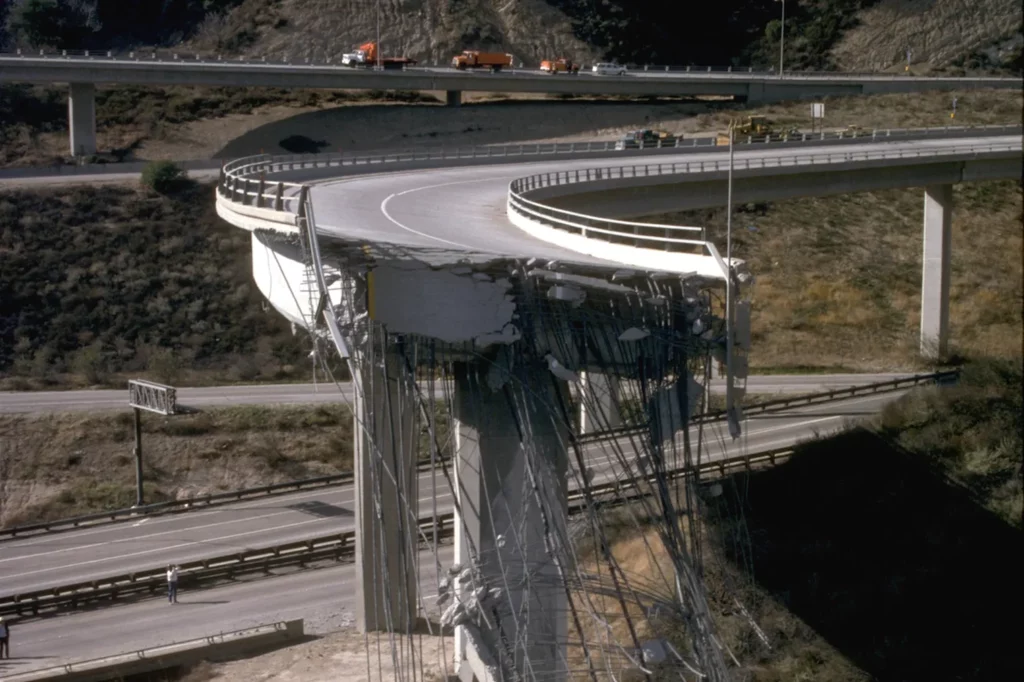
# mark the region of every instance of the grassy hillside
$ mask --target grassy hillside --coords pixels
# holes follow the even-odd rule
[[[216,217],[210,186],[192,186],[172,199],[128,186],[0,192],[0,323],[0,376],[15,376],[35,382],[109,383],[122,373],[147,373],[158,380],[177,382],[217,377],[240,380],[305,377],[301,337],[292,337],[287,324],[276,313],[266,310],[257,288],[252,284],[248,233],[229,226]]]

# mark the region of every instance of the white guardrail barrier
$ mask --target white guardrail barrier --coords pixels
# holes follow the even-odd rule
[[[235,160],[223,165],[218,186],[218,194],[230,203],[296,215],[299,209],[301,189],[305,183],[273,179],[269,176],[306,170],[337,168],[351,173],[378,172],[378,166],[403,164],[444,165],[451,161],[477,160],[556,155],[596,155],[614,152],[628,156],[643,154],[671,153],[662,150],[681,152],[706,151],[715,147],[715,139],[711,137],[680,138],[667,143],[648,144],[642,148],[618,149],[619,141],[599,141],[497,145],[462,148],[436,148],[376,153],[343,153],[292,155],[255,155]],[[784,146],[836,144],[884,140],[888,141],[933,138],[1021,134],[1022,126],[943,127],[936,128],[852,130],[777,136],[756,141],[752,138],[736,141],[740,147],[765,144]]]
[[[698,173],[728,172],[729,159],[622,166],[543,173],[516,179],[509,184],[508,209],[527,219],[589,238],[595,238],[638,248],[657,249],[672,251],[698,251],[706,248],[704,228],[613,220],[574,212],[553,207],[525,198],[525,194],[542,188],[600,181]],[[734,159],[733,170],[738,171],[895,159],[948,157],[959,159],[985,153],[1021,152],[1022,142],[890,150],[820,152],[782,156]]]

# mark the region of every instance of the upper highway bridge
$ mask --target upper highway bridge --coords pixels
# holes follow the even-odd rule
[[[575,77],[552,76],[536,69],[512,69],[496,73],[463,72],[442,66],[408,67],[398,71],[355,69],[335,63],[294,63],[261,59],[230,59],[217,56],[146,51],[116,53],[109,51],[45,53],[21,52],[0,54],[0,82],[70,83],[69,114],[71,155],[79,156],[96,153],[95,117],[95,85],[100,84],[165,86],[178,85],[201,86],[446,91],[448,105],[459,105],[463,91],[520,92],[577,95],[680,96],[718,96],[758,102],[854,95],[990,88],[1021,89],[1020,78],[984,77],[921,77],[906,75],[822,73],[791,73],[784,75],[748,70],[713,70],[708,67],[644,67],[621,76],[598,76],[585,72]]]

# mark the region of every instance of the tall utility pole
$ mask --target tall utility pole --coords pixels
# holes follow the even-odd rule
[[[781,13],[780,36],[780,56],[779,77],[783,78],[784,60],[784,41],[785,19],[785,0],[776,0],[781,2],[781,6],[782,8]]]
[[[726,283],[726,361],[727,369],[726,406],[727,414],[731,417],[734,398],[734,374],[733,349],[734,327],[733,323],[734,307],[734,297],[732,253],[732,207],[734,152],[734,121],[729,124],[729,160],[727,190],[727,208]],[[732,422],[730,417],[729,422],[730,426]]]
[[[376,70],[382,70],[382,51],[380,31],[380,0],[377,0],[376,11]]]

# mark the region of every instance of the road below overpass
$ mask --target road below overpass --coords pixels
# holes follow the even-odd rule
[[[245,405],[310,405],[352,400],[351,384],[270,384],[180,388],[176,390],[178,404],[192,408],[205,409]],[[46,391],[0,392],[0,414],[34,414],[64,412],[89,412],[128,409],[127,390],[76,390],[72,391]],[[850,374],[773,375],[749,377],[747,385],[748,394],[806,394],[887,381],[910,376],[906,373],[892,373]],[[712,393],[723,394],[725,390],[725,379],[713,379]]]
[[[199,638],[279,620],[304,619],[306,634],[323,634],[354,625],[356,596],[360,588],[354,565],[347,564],[308,571],[287,573],[273,579],[273,590],[268,590],[264,579],[241,582],[198,592],[181,591],[177,606],[169,605],[164,598],[117,607],[71,614],[13,625],[11,642],[12,660],[0,660],[0,681],[8,675],[81,660],[128,652],[173,642]],[[420,588],[424,603],[431,608],[439,584],[433,552],[420,552]],[[451,545],[441,547],[437,555],[442,567],[449,567],[454,559]],[[375,636],[370,634],[371,646],[375,646]]]
[[[124,523],[2,542],[0,560],[0,597],[178,563],[354,530],[354,488],[350,486],[313,490],[174,515],[150,517]],[[840,428],[845,422],[874,414],[885,404],[906,391],[865,396],[750,417],[745,426],[745,435],[733,443],[722,422],[704,426],[704,461],[781,448]],[[429,516],[435,505],[439,514],[452,511],[450,488],[442,472],[423,472],[419,480],[419,516]],[[622,473],[615,453],[606,442],[585,445],[584,456],[594,484],[605,482]],[[624,456],[631,457],[629,443],[622,443]],[[692,444],[696,445],[696,432],[692,433]]]

